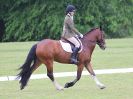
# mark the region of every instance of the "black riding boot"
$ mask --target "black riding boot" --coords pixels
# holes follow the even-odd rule
[[[76,47],[74,48],[73,49],[73,53],[71,55],[71,63],[73,64],[77,64],[78,63],[77,56],[79,50],[80,49]]]

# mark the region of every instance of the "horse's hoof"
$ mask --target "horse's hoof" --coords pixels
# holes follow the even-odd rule
[[[53,83],[56,89],[60,91],[63,90],[63,87],[60,85],[55,81]]]
[[[56,89],[59,91],[63,91],[65,89],[62,87]]]
[[[106,86],[102,84],[97,86],[101,89],[105,89],[106,87]]]
[[[59,85],[55,87],[57,88],[56,89],[59,91],[61,91],[65,89],[61,86]]]
[[[72,82],[68,82],[70,83],[66,83],[64,87],[64,88],[68,88],[73,86],[75,84]]]
[[[69,83],[66,83],[64,87],[65,88],[69,88]]]
[[[105,89],[106,87],[105,86],[101,86],[100,89]]]

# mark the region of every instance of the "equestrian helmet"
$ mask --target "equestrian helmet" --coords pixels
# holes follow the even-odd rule
[[[71,5],[68,5],[66,9],[66,14],[70,12],[74,12],[72,11],[76,10],[75,6]]]

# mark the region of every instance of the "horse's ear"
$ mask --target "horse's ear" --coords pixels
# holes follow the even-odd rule
[[[103,22],[102,20],[99,24],[101,32],[102,30],[103,32]]]
[[[101,32],[103,29],[101,24],[100,27]]]

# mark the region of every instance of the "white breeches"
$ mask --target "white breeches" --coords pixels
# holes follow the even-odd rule
[[[68,40],[76,46],[74,47],[78,47],[78,49],[81,45],[81,41],[76,37],[72,37],[67,39]]]

